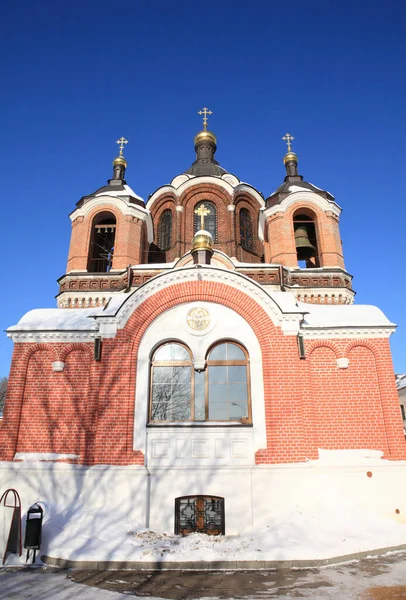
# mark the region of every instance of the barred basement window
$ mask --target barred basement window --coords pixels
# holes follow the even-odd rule
[[[217,212],[216,205],[209,201],[201,201],[194,206],[194,235],[201,227],[201,223],[200,218],[195,211],[202,205],[211,212],[205,216],[204,223],[205,230],[211,234],[213,238],[213,242],[217,242]]]
[[[253,251],[253,229],[252,218],[250,213],[247,209],[243,208],[239,211],[240,227],[240,241],[242,248],[248,251]]]
[[[172,210],[168,209],[162,212],[162,214],[159,220],[158,227],[158,244],[160,249],[164,251],[168,250],[171,246],[172,228]]]
[[[210,535],[225,535],[225,521],[224,498],[215,496],[185,496],[175,499],[175,534],[181,535],[185,535],[196,532],[203,533]]]
[[[193,367],[192,356],[189,349],[178,343],[171,342],[161,346],[155,351],[151,363],[151,382],[149,423],[174,422],[213,422],[237,422],[247,424],[251,422],[250,378],[248,353],[241,346],[230,342],[223,342],[216,345],[210,350],[207,359],[207,368],[201,372],[196,372]]]

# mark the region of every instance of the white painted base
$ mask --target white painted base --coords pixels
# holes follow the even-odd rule
[[[141,527],[174,532],[174,499],[179,496],[201,494],[221,496],[225,498],[225,525],[227,534],[243,533],[265,525],[283,514],[300,511],[305,519],[310,516],[314,518],[315,501],[335,518],[343,507],[361,511],[365,509],[406,524],[406,462],[385,462],[377,460],[365,465],[331,465],[303,464],[272,466],[210,467],[192,468],[148,467],[113,467],[107,466],[83,467],[69,464],[16,462],[0,463],[0,493],[11,487],[16,488],[21,497],[23,515],[34,502],[43,501],[46,514],[48,506],[67,510],[73,516],[77,505],[84,505],[92,510],[109,508],[113,515],[116,510]]]

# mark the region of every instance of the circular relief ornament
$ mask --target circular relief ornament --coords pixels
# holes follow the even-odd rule
[[[196,307],[189,310],[186,316],[187,323],[190,328],[196,331],[202,331],[206,329],[210,324],[211,320],[209,312],[204,308],[200,307]]]

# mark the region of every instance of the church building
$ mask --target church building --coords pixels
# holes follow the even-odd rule
[[[207,127],[209,110],[204,108],[203,129],[194,138],[195,159],[190,167],[154,191],[145,202],[127,183],[126,139],[121,138],[111,180],[94,192],[80,198],[70,215],[72,230],[66,272],[58,280],[57,308],[31,310],[6,331],[14,345],[8,392],[0,428],[0,486],[19,489],[25,507],[39,500],[61,506],[74,506],[79,497],[90,506],[121,507],[136,522],[145,527],[179,533],[233,534],[252,530],[286,507],[306,509],[315,494],[327,502],[342,497],[360,507],[365,502],[377,512],[388,512],[405,505],[405,472],[406,446],[388,339],[396,328],[377,307],[354,304],[352,278],[345,266],[339,227],[341,209],[333,196],[299,175],[298,158],[291,148],[293,137],[286,133],[287,150],[280,186],[265,198],[256,188],[223,168],[216,159],[217,138]]]

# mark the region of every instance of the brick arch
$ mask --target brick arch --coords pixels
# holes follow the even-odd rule
[[[270,338],[279,338],[282,345],[288,344],[288,338],[279,331],[263,308],[252,298],[245,293],[223,283],[202,281],[195,281],[174,284],[156,293],[145,300],[133,313],[118,337],[122,334],[129,342],[128,352],[131,358],[128,364],[129,368],[127,403],[126,409],[130,423],[134,423],[134,393],[136,381],[138,350],[143,336],[148,327],[160,314],[177,305],[190,302],[203,301],[221,304],[239,313],[251,327],[259,342],[263,356],[263,363],[264,387],[270,387],[272,378],[276,373],[268,367],[272,360],[272,344]],[[133,428],[128,427],[125,432],[127,436],[126,447],[132,449],[133,439]],[[296,340],[293,335],[292,347],[297,354]]]
[[[37,343],[30,345],[24,349],[25,351],[21,359],[26,371],[29,360],[34,353],[41,351],[46,351],[50,354],[52,358],[52,362],[59,360],[57,351],[55,347],[50,344],[46,344]]]
[[[88,358],[91,360],[93,356],[93,352],[91,347],[89,345],[81,343],[71,343],[63,347],[63,348],[59,354],[59,360],[64,362],[70,353],[74,351],[79,351],[83,353],[87,354]]]
[[[340,358],[344,356],[343,352],[341,351],[339,345],[334,342],[330,340],[316,340],[306,345],[306,354],[310,357],[314,350],[318,348],[325,347],[330,348],[335,354],[336,358]]]
[[[380,354],[379,350],[375,344],[370,340],[361,340],[357,339],[349,342],[346,345],[343,352],[343,355],[348,358],[351,350],[356,347],[360,346],[367,347],[374,355],[377,362],[378,362],[380,358]]]

